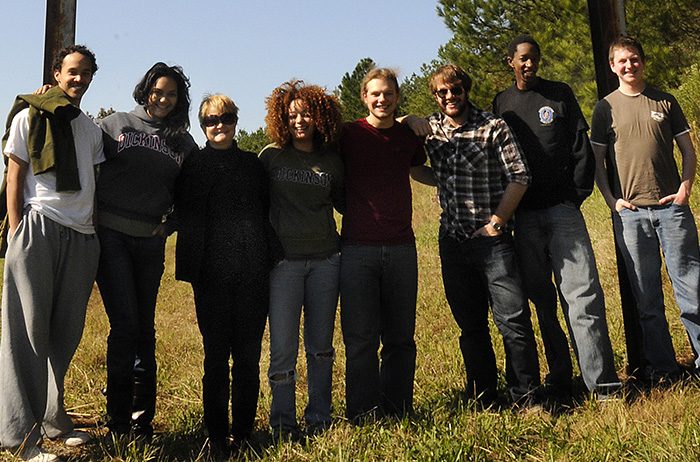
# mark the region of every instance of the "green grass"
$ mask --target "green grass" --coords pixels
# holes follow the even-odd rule
[[[336,420],[330,431],[307,443],[273,444],[267,429],[270,398],[266,375],[269,357],[267,336],[264,341],[261,368],[261,386],[256,432],[241,460],[290,461],[373,461],[396,460],[442,461],[700,461],[700,383],[687,380],[668,389],[651,391],[602,407],[582,392],[577,406],[560,415],[537,414],[521,415],[508,410],[482,412],[460,398],[464,385],[463,365],[457,339],[459,334],[444,298],[436,240],[439,210],[434,190],[414,183],[414,226],[418,245],[420,276],[416,339],[418,351],[415,391],[416,414],[412,419],[380,421],[356,428],[344,421],[344,350],[338,321],[336,325],[335,343],[337,359],[334,371],[333,412]],[[96,440],[79,450],[70,450],[56,443],[47,445],[68,460],[92,461],[171,461],[204,460],[205,435],[202,428],[201,383],[203,354],[190,285],[174,280],[174,238],[168,240],[166,266],[157,307],[158,405],[155,422],[157,435],[149,445],[110,440],[104,436],[105,400],[100,391],[106,384],[105,354],[108,323],[96,288],[90,301],[84,337],[66,379],[66,403],[80,425],[89,427]],[[626,356],[609,212],[597,191],[584,205],[584,214],[587,220],[606,297],[611,337],[619,374],[625,378]],[[690,361],[692,353],[668,284],[665,278],[668,317],[680,362]],[[299,364],[298,415],[302,413],[306,398],[306,375],[302,345]],[[494,326],[491,330],[499,365],[503,371],[504,355],[501,338]],[[540,341],[538,344],[543,377],[547,369]],[[584,390],[580,378],[576,381],[579,390]],[[7,453],[0,460],[12,460]],[[697,204],[697,188],[692,201]]]

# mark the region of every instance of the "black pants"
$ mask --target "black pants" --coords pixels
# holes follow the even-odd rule
[[[231,435],[237,439],[249,438],[254,425],[259,391],[259,365],[262,338],[266,322],[269,299],[269,272],[245,275],[224,281],[209,277],[193,285],[198,323],[203,339],[205,355],[204,364],[203,391],[204,421],[211,440],[229,437],[228,403],[231,399]],[[231,357],[233,361],[229,377],[229,361]]]

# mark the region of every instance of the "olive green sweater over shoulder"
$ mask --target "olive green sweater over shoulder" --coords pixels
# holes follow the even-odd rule
[[[28,149],[33,171],[35,175],[54,169],[56,176],[56,183],[57,191],[77,191],[81,189],[78,172],[74,140],[70,122],[80,115],[80,109],[72,104],[63,90],[55,86],[43,95],[18,95],[6,121],[6,129],[2,141],[3,153],[8,138],[11,125],[15,116],[24,109],[29,108],[29,114]]]

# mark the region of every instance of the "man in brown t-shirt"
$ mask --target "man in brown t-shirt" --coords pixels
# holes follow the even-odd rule
[[[611,69],[618,77],[620,87],[596,104],[591,125],[591,141],[596,157],[596,182],[607,204],[613,212],[614,230],[624,259],[639,312],[643,335],[644,353],[648,362],[647,374],[653,381],[672,380],[678,377],[679,370],[666,318],[660,271],[661,265],[660,247],[663,253],[681,316],[695,352],[700,351],[700,255],[696,226],[688,204],[696,169],[696,157],[687,122],[675,98],[671,95],[646,86],[642,78],[646,62],[641,44],[634,38],[622,37],[611,43],[609,55]],[[673,155],[674,138],[682,155],[682,177],[678,172]],[[700,361],[696,354],[694,368],[697,373]]]

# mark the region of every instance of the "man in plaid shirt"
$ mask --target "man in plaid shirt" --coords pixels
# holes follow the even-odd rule
[[[512,241],[510,219],[530,180],[518,143],[503,120],[473,107],[468,99],[472,79],[456,65],[446,65],[437,70],[430,80],[430,88],[442,112],[431,115],[428,119],[431,129],[425,143],[438,183],[438,193],[442,210],[439,243],[444,287],[453,315],[461,330],[460,344],[466,368],[468,396],[488,405],[497,398],[497,366],[489,332],[488,311],[490,304],[494,321],[502,334],[506,353],[506,376],[511,396],[516,406],[529,406],[536,403],[532,391],[540,385],[538,356],[526,297],[522,288]]]

